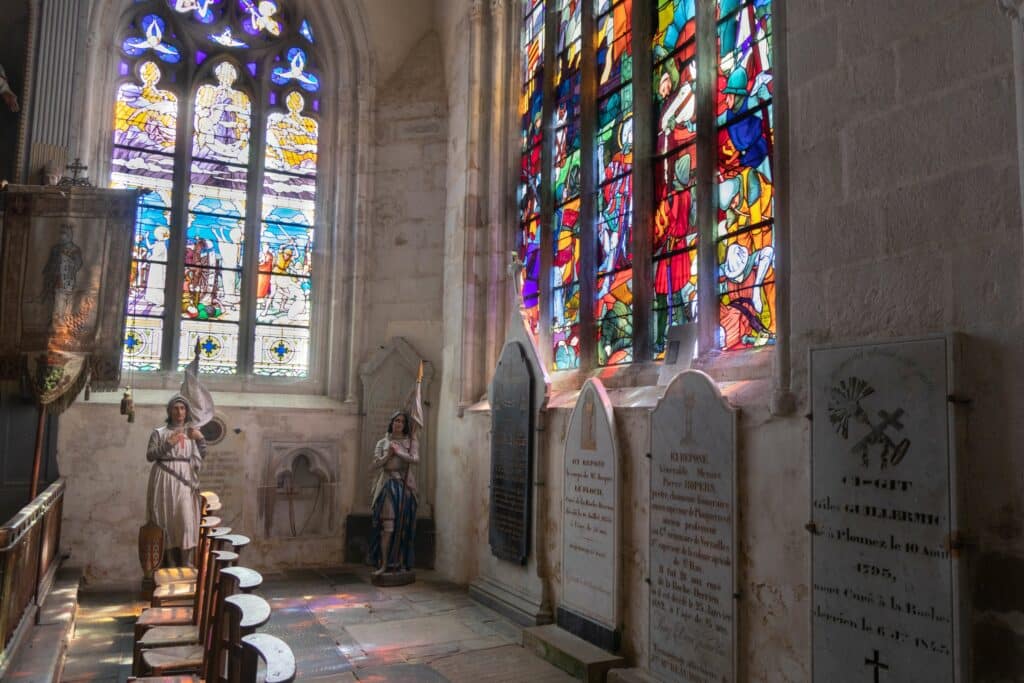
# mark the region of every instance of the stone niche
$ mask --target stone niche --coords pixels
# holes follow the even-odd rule
[[[267,452],[267,459],[259,492],[259,511],[265,538],[289,538],[333,536],[338,533],[336,521],[338,500],[338,466],[340,445],[332,442],[320,443],[291,443],[269,442]]]
[[[371,465],[375,444],[385,433],[391,416],[395,411],[407,409],[407,402],[414,387],[421,361],[423,365],[421,392],[425,423],[418,434],[420,463],[415,471],[419,490],[414,554],[416,568],[432,569],[434,556],[434,527],[430,495],[433,488],[433,466],[432,462],[429,400],[434,370],[430,361],[426,360],[402,337],[393,337],[376,351],[371,358],[360,367],[362,390],[362,407],[359,450],[355,457],[356,465],[355,497],[352,512],[346,519],[346,563],[367,563],[372,524],[370,509],[370,497],[372,480]]]

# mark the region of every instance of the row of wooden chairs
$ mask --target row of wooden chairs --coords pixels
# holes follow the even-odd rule
[[[259,572],[238,564],[240,552],[251,542],[249,538],[221,525],[221,519],[214,514],[222,508],[219,498],[211,491],[201,493],[202,509],[199,545],[196,552],[196,567],[163,568],[154,573],[155,587],[150,607],[144,610],[136,622],[132,680],[142,683],[248,683],[257,681],[257,672],[262,662],[267,683],[288,683],[295,679],[295,659],[288,645],[276,637],[255,631],[269,620],[271,608],[264,599],[252,593],[263,581]]]

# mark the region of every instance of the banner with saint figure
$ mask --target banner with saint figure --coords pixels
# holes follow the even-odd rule
[[[2,193],[3,225],[0,253],[0,381],[17,382],[52,412],[60,412],[70,404],[89,377],[94,389],[116,389],[120,379],[122,339],[137,193],[88,187],[56,188],[11,185]]]

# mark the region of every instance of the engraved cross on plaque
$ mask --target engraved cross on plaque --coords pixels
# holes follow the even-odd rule
[[[878,650],[874,650],[873,659],[865,659],[865,665],[874,666],[874,683],[880,683],[879,671],[880,669],[887,670],[889,669],[888,665],[881,663]]]
[[[692,394],[686,394],[683,402],[686,409],[684,417],[685,432],[681,442],[686,443],[693,440],[693,414],[696,403],[696,397]]]

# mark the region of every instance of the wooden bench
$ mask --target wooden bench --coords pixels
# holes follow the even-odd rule
[[[210,515],[204,515],[200,521],[199,540],[196,561],[198,567],[167,567],[159,569],[154,572],[153,580],[158,589],[162,586],[173,583],[190,582],[196,582],[199,571],[198,566],[201,562],[204,554],[204,541],[209,530],[220,527],[222,520],[218,517]]]

